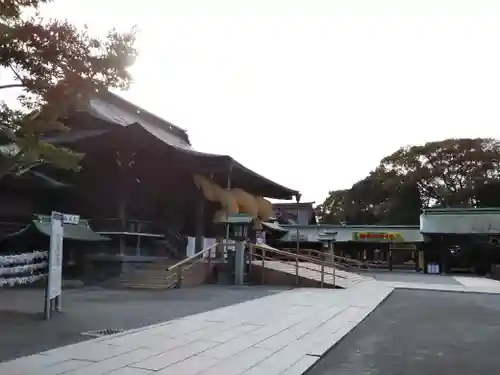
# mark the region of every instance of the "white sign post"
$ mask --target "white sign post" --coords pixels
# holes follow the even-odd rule
[[[49,257],[49,266],[48,279],[46,287],[45,308],[45,318],[49,319],[55,303],[55,310],[61,311],[62,272],[63,244],[63,236],[64,232],[63,223],[63,214],[56,212],[52,212],[51,217],[51,231]]]

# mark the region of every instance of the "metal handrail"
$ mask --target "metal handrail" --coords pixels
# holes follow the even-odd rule
[[[276,254],[285,255],[294,258],[295,262],[295,284],[298,286],[300,282],[299,267],[300,269],[299,259],[306,260],[321,267],[320,272],[321,279],[320,282],[322,289],[324,285],[325,265],[332,267],[333,273],[332,272],[333,280],[333,287],[336,288],[336,270],[335,263],[320,261],[316,259],[298,254],[289,253],[267,246],[256,244],[251,246],[251,253],[250,257],[251,261],[250,264],[252,264],[252,257],[260,255],[254,253],[253,248],[258,249],[262,251],[262,254],[260,256],[261,260],[262,264],[261,277],[261,283],[264,284],[265,282],[265,264],[266,252],[269,251]],[[303,266],[302,266],[304,268],[308,268]]]
[[[170,271],[176,268],[178,268],[191,261],[203,255],[214,248],[220,244],[218,243],[215,244],[210,246],[191,256],[182,260],[171,266],[166,269]]]
[[[183,278],[183,272],[188,270],[195,264],[199,263],[203,258],[204,254],[211,251],[214,248],[220,244],[216,242],[214,245],[210,246],[191,256],[182,260],[171,266],[167,268],[167,271],[177,270],[176,271],[170,278],[174,276],[173,275],[177,275],[177,280],[174,284],[176,288],[181,288]],[[212,258],[210,253],[207,260],[207,266],[209,270],[212,268]],[[184,266],[189,263],[190,265]]]
[[[366,266],[366,263],[359,260],[340,256],[335,254],[326,253],[318,250],[312,249],[300,249],[299,251],[305,251],[310,253],[312,252],[313,253],[325,255],[329,255],[336,259],[357,265],[358,266]],[[286,249],[286,250],[290,250],[292,253],[297,251],[295,248]]]
[[[314,259],[318,259],[314,257],[316,256],[319,258],[325,258],[329,257],[332,258],[331,256],[332,254],[327,253],[320,251],[312,249],[300,249],[299,248],[298,253],[296,248],[288,248],[280,250],[283,251],[288,252],[294,254],[298,254],[302,256],[306,256]],[[306,255],[300,254],[302,253],[300,252],[304,252],[309,253]],[[315,254],[317,255],[311,255],[311,253]]]
[[[336,262],[331,262],[324,260],[319,260],[316,258],[310,257],[303,255],[284,251],[270,247],[267,247],[261,246],[257,244],[252,244],[253,247],[263,251],[267,251],[274,252],[274,253],[299,259],[308,261],[312,263],[315,263],[327,265],[336,266]]]
[[[299,262],[299,268],[301,268],[309,270],[320,273],[324,273],[326,275],[331,275],[338,278],[347,279],[347,277],[336,274],[332,272],[323,271],[305,266]],[[270,261],[275,261],[286,264],[290,264],[290,262],[272,258],[261,254],[255,254],[254,252],[253,256],[258,257],[261,259],[263,258]],[[322,265],[324,266],[329,264],[319,264],[322,262],[310,262],[317,265]]]

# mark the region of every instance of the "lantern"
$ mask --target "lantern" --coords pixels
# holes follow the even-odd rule
[[[252,217],[250,215],[242,214],[233,214],[235,215],[230,215],[226,218],[223,218],[217,222],[229,226],[229,237],[237,241],[243,241],[248,238],[248,232],[250,225],[252,221]]]

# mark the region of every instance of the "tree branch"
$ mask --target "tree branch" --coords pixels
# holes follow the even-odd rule
[[[26,86],[22,83],[16,83],[12,84],[2,85],[0,87],[0,91],[2,89],[14,88],[19,87],[24,87]]]
[[[10,69],[19,81],[24,85],[26,84],[24,79],[23,78],[18,72],[12,65],[13,64],[9,64],[9,67]]]

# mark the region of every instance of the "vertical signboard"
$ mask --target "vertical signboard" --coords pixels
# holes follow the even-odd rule
[[[50,238],[49,261],[48,279],[46,289],[45,314],[46,318],[49,319],[52,308],[52,301],[56,300],[57,308],[60,311],[60,303],[62,287],[62,269],[63,247],[63,214],[56,212],[52,212],[51,217],[51,234]]]
[[[61,295],[62,279],[63,233],[63,223],[61,214],[53,212],[51,218],[51,232],[50,243],[49,266],[49,298],[52,299]]]

